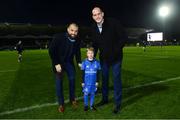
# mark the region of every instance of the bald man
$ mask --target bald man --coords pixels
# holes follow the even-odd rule
[[[105,19],[103,10],[99,7],[94,7],[92,10],[92,17],[94,21],[93,25],[92,26],[92,40],[93,46],[95,50],[95,56],[97,52],[99,49],[99,55],[102,71],[102,101],[97,106],[101,106],[108,103],[108,90],[109,72],[111,67],[112,67],[113,79],[114,87],[114,91],[115,107],[113,110],[114,113],[118,113],[119,109],[120,111],[122,93],[121,76],[121,67],[122,63],[123,51],[122,50],[124,46],[125,40],[127,37],[123,28],[118,20],[111,18],[106,18]]]
[[[58,99],[59,106],[58,111],[60,112],[64,112],[65,109],[64,104],[63,85],[63,73],[66,72],[68,76],[69,84],[69,97],[71,104],[72,102],[73,107],[77,107],[77,103],[75,99],[75,71],[74,62],[73,60],[75,55],[78,66],[81,66],[81,59],[80,46],[80,42],[77,38],[78,32],[78,25],[74,23],[72,23],[68,25],[66,33],[58,34],[55,35],[49,47],[49,54],[52,61],[52,65],[55,76],[56,86],[56,91]]]

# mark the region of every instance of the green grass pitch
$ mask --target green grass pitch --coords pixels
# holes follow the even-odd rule
[[[78,100],[79,107],[77,109],[73,109],[69,103],[65,104],[65,113],[58,113],[57,109],[55,89],[55,82],[51,68],[51,62],[47,50],[28,50],[24,51],[22,64],[17,62],[17,53],[14,51],[1,51],[0,54],[0,117],[5,119],[14,118],[62,118],[83,118],[95,119],[112,118],[112,119],[119,118],[126,118],[147,119],[151,118],[160,119],[167,119],[171,118],[180,119],[180,50],[180,46],[167,46],[160,48],[162,47],[148,47],[145,53],[141,47],[124,47],[124,55],[122,69],[123,96],[122,103],[122,110],[116,115],[112,114],[113,104],[113,86],[112,77],[110,78],[109,83],[110,90],[109,95],[110,103],[104,106],[97,108],[97,112],[93,111],[83,112],[83,99]],[[80,85],[81,77],[80,71],[76,65],[77,72],[76,79],[76,97],[82,97],[82,90]],[[64,91],[65,99],[68,99],[68,81],[65,74],[64,85]],[[99,93],[96,97],[96,103],[101,100],[101,94]],[[82,58],[85,59],[85,49],[82,49]]]

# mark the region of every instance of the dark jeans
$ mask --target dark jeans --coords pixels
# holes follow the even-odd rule
[[[56,92],[58,99],[59,106],[60,105],[64,105],[64,101],[63,86],[63,73],[66,72],[68,77],[69,83],[69,97],[70,101],[76,100],[75,99],[75,71],[74,64],[72,63],[65,63],[63,66],[63,70],[61,74],[56,73],[55,75],[56,79]]]
[[[113,75],[114,87],[114,93],[115,105],[119,107],[120,107],[121,103],[122,95],[122,88],[121,73],[121,67],[122,61],[119,61],[115,63],[111,65],[110,65],[105,62],[101,62],[102,72],[102,100],[104,101],[108,101],[108,90],[109,72],[111,66],[112,68]]]

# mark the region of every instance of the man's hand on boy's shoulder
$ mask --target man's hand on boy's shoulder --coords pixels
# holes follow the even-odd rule
[[[85,84],[83,83],[81,83],[81,85],[83,88]]]
[[[98,86],[98,82],[97,81],[95,85],[96,85],[97,88]]]
[[[81,69],[82,64],[80,63],[78,63],[78,65]]]

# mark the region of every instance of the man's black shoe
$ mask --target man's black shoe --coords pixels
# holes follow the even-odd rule
[[[102,106],[109,103],[107,102],[109,101],[105,101],[103,100],[99,102],[96,106],[98,107]]]
[[[84,106],[84,111],[88,111],[88,106]]]
[[[96,111],[97,109],[96,110],[95,106],[91,106],[90,109]]]
[[[116,106],[113,111],[114,114],[116,114],[120,111],[120,107],[118,107]]]

